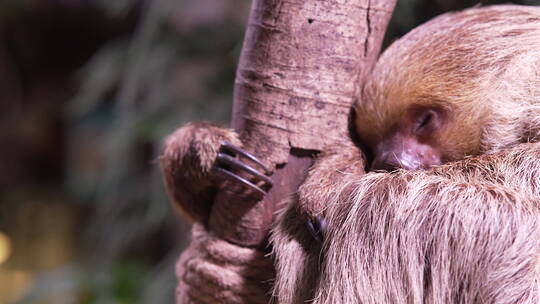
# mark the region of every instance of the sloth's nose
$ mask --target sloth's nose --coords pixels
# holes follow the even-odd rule
[[[421,143],[413,139],[412,139],[398,141],[384,142],[378,148],[370,168],[373,171],[386,171],[390,172],[398,169],[413,170],[429,168],[429,167],[441,164],[441,157],[437,150],[430,145]]]
[[[376,157],[373,161],[370,167],[370,171],[385,171],[389,172],[394,171],[400,169],[411,170],[415,170],[421,167],[421,163],[419,159],[414,155],[410,155],[402,151],[398,153],[387,153],[380,157]]]

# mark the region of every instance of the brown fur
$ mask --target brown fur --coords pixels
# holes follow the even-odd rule
[[[215,303],[238,304],[248,303],[257,304],[268,303],[269,299],[268,291],[271,280],[274,275],[272,261],[266,257],[264,252],[232,244],[210,233],[199,224],[195,223],[192,229],[191,244],[183,253],[177,264],[176,272],[178,281],[176,293],[176,304],[211,304]]]
[[[520,147],[503,154],[455,163],[429,171],[401,171],[395,174],[369,174],[359,179],[348,176],[341,186],[356,189],[352,196],[338,197],[329,202],[328,218],[329,226],[323,273],[316,303],[532,303],[538,301],[537,272],[540,246],[539,237],[538,182],[529,180],[529,174],[539,177],[540,167],[536,161],[540,155],[538,147]],[[340,270],[338,265],[347,265],[348,271]]]
[[[322,251],[318,251],[318,244],[310,238],[296,209],[299,205],[294,203],[280,216],[272,237],[276,259],[277,275],[274,293],[277,304],[300,303],[313,299],[314,303],[531,303],[539,301],[538,276],[540,244],[539,207],[540,187],[540,146],[536,144],[524,144],[510,150],[452,163],[429,170],[399,171],[393,174],[382,173],[338,172],[327,163],[316,170],[325,169],[335,173],[335,178],[323,183],[312,174],[302,187],[304,192],[321,193],[325,203],[323,208],[329,224]],[[303,200],[302,205],[318,206],[321,202],[317,199],[312,203]],[[350,151],[340,151],[332,156],[336,159],[344,153],[343,160]]]
[[[485,154],[426,170],[363,174],[352,167],[362,162],[355,147],[348,145],[325,154],[318,162],[287,209],[280,214],[272,238],[276,259],[277,275],[274,292],[275,302],[282,304],[311,302],[318,303],[534,303],[540,301],[539,277],[540,229],[540,145],[523,143],[537,141],[540,128],[540,8],[515,6],[492,6],[443,15],[414,30],[389,48],[381,57],[363,91],[363,97],[357,106],[359,135],[364,142],[378,142],[408,106],[436,103],[453,115],[441,138],[454,161],[472,155]],[[320,252],[314,240],[310,240],[301,220],[303,214],[327,216],[328,229]]]
[[[330,201],[336,194],[345,176],[360,176],[364,174],[364,165],[363,156],[360,150],[350,142],[348,143],[337,144],[321,154],[318,160],[310,170],[307,179],[300,187],[298,193],[292,196],[287,204],[288,208],[280,212],[277,217],[275,226],[272,233],[273,255],[276,261],[277,275],[274,288],[275,303],[301,303],[306,300],[313,298],[318,283],[319,271],[321,246],[306,229],[305,222],[308,217],[313,217],[325,214]]]

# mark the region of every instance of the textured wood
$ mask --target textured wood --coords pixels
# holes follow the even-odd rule
[[[258,246],[265,238],[276,204],[296,189],[301,182],[312,161],[313,153],[347,136],[347,122],[356,91],[378,55],[385,30],[396,0],[339,0],[329,1],[313,0],[291,1],[269,0],[254,0],[235,82],[235,94],[233,112],[233,126],[239,133],[245,149],[259,157],[271,168],[277,170],[273,177],[275,185],[263,201],[256,203],[257,198],[241,197],[233,185],[226,185],[216,200],[211,228],[222,237],[232,242],[248,246]]]

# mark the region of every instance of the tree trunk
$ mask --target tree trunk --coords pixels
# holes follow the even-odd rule
[[[377,58],[385,30],[396,0],[336,0],[332,1],[310,0],[297,1],[265,0],[253,0],[244,43],[236,76],[233,115],[233,126],[240,134],[245,150],[254,154],[275,172],[272,177],[274,186],[262,201],[240,195],[234,184],[226,184],[217,196],[209,227],[219,236],[233,243],[249,247],[256,247],[264,244],[277,204],[294,191],[303,180],[316,152],[348,135],[348,120],[357,90]]]

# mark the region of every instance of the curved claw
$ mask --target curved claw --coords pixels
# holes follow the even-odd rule
[[[223,165],[229,166],[233,169],[238,170],[242,170],[262,180],[270,185],[272,185],[273,184],[270,178],[263,174],[262,174],[250,166],[245,164],[239,160],[227,154],[223,153],[219,153],[217,157],[217,160],[219,164],[225,164]]]
[[[305,223],[308,230],[314,239],[318,242],[322,242],[326,233],[327,227],[326,219],[320,216],[316,216],[316,217],[311,219],[307,219]]]
[[[217,156],[215,170],[226,178],[242,184],[264,195],[268,192],[247,179],[233,172],[235,171],[244,172],[251,175],[255,178],[262,181],[267,185],[272,186],[273,184],[271,179],[267,175],[271,174],[271,171],[260,161],[256,157],[240,148],[228,142],[224,142],[220,148],[220,151]],[[251,166],[244,163],[243,161],[236,158],[239,155],[248,159],[259,167],[265,171],[266,175]]]
[[[271,170],[267,168],[264,164],[251,154],[232,144],[228,142],[223,142],[222,147],[221,145],[221,150],[226,151],[233,154],[234,155],[238,154],[250,160],[259,166],[264,170],[267,175],[271,175]]]
[[[265,191],[256,185],[252,183],[248,180],[229,171],[225,169],[218,167],[216,169],[218,173],[219,173],[230,179],[234,180],[243,184],[256,191],[263,195],[265,195],[267,191]]]

